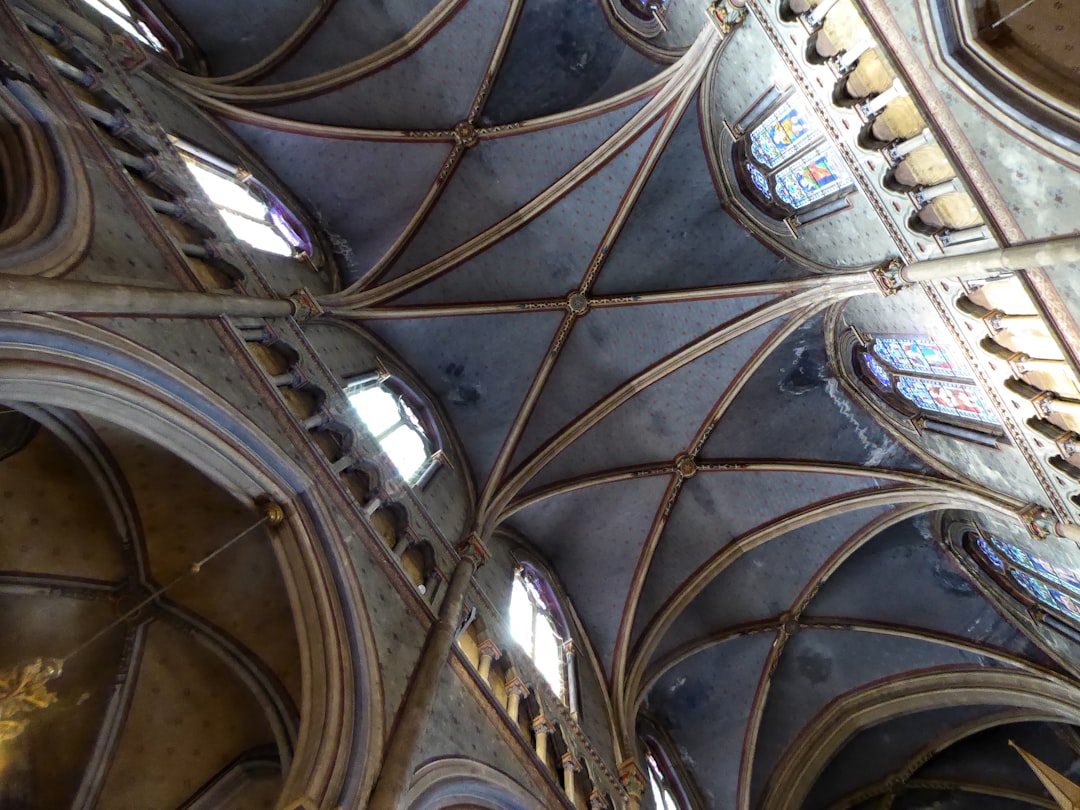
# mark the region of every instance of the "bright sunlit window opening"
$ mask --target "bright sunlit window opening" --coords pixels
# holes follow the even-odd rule
[[[350,402],[367,428],[405,480],[410,483],[416,482],[427,468],[432,455],[430,441],[420,418],[401,393],[376,380],[352,386],[347,392]]]
[[[510,627],[513,637],[530,657],[537,668],[559,698],[565,700],[565,684],[563,652],[563,638],[558,634],[551,610],[536,583],[522,569],[514,577],[510,606]]]
[[[247,172],[236,167],[226,168],[227,163],[207,159],[195,149],[174,138],[191,175],[214,204],[234,236],[258,250],[282,256],[297,257],[311,254],[310,242],[301,234],[282,205]]]
[[[654,802],[654,806],[659,810],[683,810],[682,805],[676,797],[676,793],[670,785],[670,781],[655,754],[650,750],[646,755],[650,787]]]
[[[154,34],[149,25],[125,4],[120,0],[81,0],[84,4],[110,20],[127,33],[143,44],[160,53],[167,53],[168,49],[162,41]]]

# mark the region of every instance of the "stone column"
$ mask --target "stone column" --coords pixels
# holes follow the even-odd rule
[[[1072,236],[968,254],[929,260],[905,266],[900,273],[900,278],[908,283],[960,276],[976,276],[999,270],[1019,270],[1037,267],[1046,267],[1080,261],[1080,236]]]
[[[492,662],[501,658],[501,652],[495,643],[490,639],[484,639],[479,646],[479,651],[480,657],[478,671],[481,679],[486,683],[490,684],[489,680]]]
[[[542,713],[532,720],[532,729],[534,733],[534,739],[535,751],[541,762],[546,764],[547,760],[547,750],[549,737],[553,734],[555,730],[553,725]]]
[[[634,758],[629,758],[620,765],[619,772],[619,780],[628,795],[626,810],[640,810],[642,797],[646,787],[643,775]]]
[[[571,714],[575,719],[579,716],[580,710],[578,688],[576,673],[576,662],[574,641],[570,639],[563,643],[564,659],[566,671],[566,678],[568,694],[568,703]]]
[[[564,777],[563,784],[565,793],[572,803],[577,807],[576,795],[575,774],[581,771],[582,767],[580,762],[574,754],[568,751],[562,756],[561,761]]]
[[[506,688],[508,697],[507,712],[515,724],[518,720],[521,700],[525,698],[529,695],[529,688],[525,686],[521,680],[515,677],[507,683]]]
[[[168,317],[213,318],[225,316],[288,317],[301,314],[302,305],[295,296],[283,299],[253,297],[229,293],[206,293],[160,289],[140,286],[30,277],[0,274],[0,312],[42,312],[143,317]]]
[[[486,553],[478,537],[474,534],[460,550],[460,559],[454,570],[437,618],[431,627],[411,679],[384,755],[382,767],[368,805],[369,810],[399,810],[402,798],[407,790],[413,769],[413,762],[421,736],[437,696],[438,681],[451,650],[460,620],[464,598],[476,568],[486,559]]]

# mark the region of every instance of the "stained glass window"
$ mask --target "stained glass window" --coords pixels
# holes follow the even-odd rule
[[[433,456],[432,441],[417,414],[391,380],[372,379],[354,384],[346,390],[350,403],[366,427],[393,463],[404,480],[412,484],[419,479]]]
[[[778,172],[774,181],[777,196],[791,207],[797,210],[802,209],[836,192],[852,186],[852,181],[843,160],[832,146],[824,146],[812,152],[808,158],[801,158],[792,165]]]
[[[751,180],[755,186],[762,194],[767,199],[771,199],[772,195],[767,178],[754,164],[747,162],[746,167],[749,173]]]
[[[905,401],[906,406],[890,403],[906,415],[913,416],[908,406],[923,414],[947,416],[983,425],[998,426],[1001,422],[985,395],[973,382],[971,373],[962,359],[958,359],[954,352],[926,335],[886,335],[875,337],[867,349],[859,349],[859,356],[866,370],[867,382],[878,395],[887,398],[892,394]]]
[[[873,349],[874,353],[898,370],[936,376],[946,376],[950,377],[965,376],[961,371],[962,366],[951,359],[947,350],[936,342],[926,338],[914,336],[878,336],[874,342]]]
[[[885,368],[872,354],[865,354],[864,357],[868,368],[874,378],[882,387],[887,388],[891,386],[892,382],[889,372]]]
[[[750,153],[756,162],[769,169],[774,168],[801,150],[818,130],[808,122],[812,119],[805,113],[802,101],[793,96],[783,103],[750,133]]]
[[[1030,596],[1044,606],[1065,614],[1080,623],[1080,576],[1073,570],[1050,563],[1015,546],[995,538],[977,537],[975,544],[985,561],[1000,572],[1007,572],[1010,579]]]
[[[509,612],[511,634],[532,660],[534,664],[560,699],[565,699],[566,687],[562,645],[564,640],[557,631],[555,618],[543,588],[532,573],[520,568],[515,575],[512,588]]]
[[[896,379],[896,391],[923,410],[960,418],[971,419],[996,425],[999,421],[992,409],[987,406],[979,389],[973,385],[900,375]]]

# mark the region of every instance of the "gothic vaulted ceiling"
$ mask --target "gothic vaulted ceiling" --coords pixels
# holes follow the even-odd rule
[[[940,480],[941,468],[901,444],[844,391],[828,358],[828,334],[839,315],[819,293],[811,271],[769,249],[726,212],[705,150],[703,78],[716,93],[753,75],[754,66],[717,59],[718,37],[695,4],[679,2],[664,64],[637,50],[598,0],[395,0],[392,4],[337,0],[286,58],[265,61],[257,83],[199,85],[199,94],[299,197],[337,245],[344,281],[367,307],[366,326],[398,352],[428,384],[459,434],[476,487],[479,528],[507,525],[529,539],[558,572],[589,637],[625,735],[640,709],[668,730],[707,807],[752,808],[768,794],[771,780],[820,737],[832,711],[863,719],[826,751],[806,807],[889,807],[1048,807],[1046,798],[1004,745],[1012,735],[1064,769],[1072,760],[1076,734],[1057,715],[1010,699],[1016,683],[1057,677],[1057,665],[1003,617],[962,572],[937,539],[942,509],[974,501]],[[213,75],[231,74],[267,59],[305,20],[316,4],[266,0],[254,22],[247,2],[176,0],[169,5],[204,49]],[[870,712],[887,694],[904,696],[895,711]]]

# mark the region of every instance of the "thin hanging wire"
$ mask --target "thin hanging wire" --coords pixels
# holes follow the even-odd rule
[[[186,570],[165,585],[159,588],[122,615],[77,646],[60,660],[66,665],[70,660],[90,646],[99,639],[137,613],[149,604],[181,581],[199,572],[204,565],[261,526],[271,520],[271,515],[265,515],[257,521],[192,565]]]

